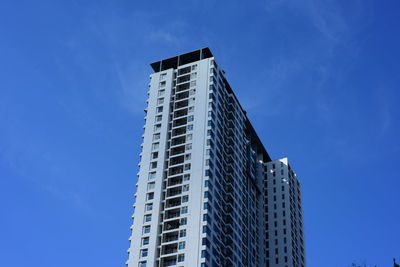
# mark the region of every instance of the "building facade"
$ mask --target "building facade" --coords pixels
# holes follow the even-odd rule
[[[153,73],[150,77],[142,147],[140,159],[134,214],[127,267],[172,266],[241,266],[270,266],[305,267],[300,184],[288,163],[287,158],[273,162],[260,140],[209,49],[205,48],[152,63]]]

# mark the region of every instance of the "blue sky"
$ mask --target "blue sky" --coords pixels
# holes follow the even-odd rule
[[[390,266],[392,257],[400,258],[399,197],[400,110],[398,106],[400,98],[400,22],[398,17],[399,1],[270,0],[256,1],[122,1],[89,0],[83,1],[21,1],[0,2],[0,265],[14,267],[39,267],[122,266],[126,260],[139,153],[150,62],[207,46],[211,48],[273,159],[288,156],[303,185],[307,259],[309,267],[346,267],[355,262],[381,267]]]

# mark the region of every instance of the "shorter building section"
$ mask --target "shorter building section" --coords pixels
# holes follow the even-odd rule
[[[267,222],[266,229],[266,266],[305,267],[305,255],[303,225],[303,219],[300,183],[288,162],[287,158],[264,163],[265,179],[264,185],[265,199],[265,221]]]

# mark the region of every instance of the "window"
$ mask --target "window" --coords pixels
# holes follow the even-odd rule
[[[154,131],[160,131],[161,129],[161,124],[156,124],[154,127]]]
[[[196,81],[191,81],[190,84],[191,88],[192,87],[196,86]]]
[[[186,150],[191,150],[192,148],[192,144],[187,144],[186,146]]]
[[[187,218],[182,218],[180,221],[180,225],[186,225],[187,223]]]
[[[151,211],[153,208],[153,204],[151,203],[147,204],[145,206],[145,211]]]
[[[150,165],[151,170],[152,169],[157,168],[157,162],[155,161],[156,162],[151,162]]]
[[[154,192],[150,193],[147,193],[147,195],[146,200],[150,200],[154,199]]]
[[[148,245],[149,243],[149,237],[146,237],[142,238],[142,245]]]
[[[186,121],[190,122],[194,120],[194,116],[193,115],[189,115],[191,116],[188,116],[188,120]]]
[[[186,206],[184,207],[182,207],[181,210],[181,214],[185,214],[188,213],[188,207]]]
[[[158,94],[159,97],[164,96],[165,92],[165,90],[160,90],[159,89]]]
[[[189,191],[189,185],[187,184],[185,185],[183,185],[182,189],[182,193],[183,192]]]
[[[182,199],[182,203],[184,203],[188,202],[189,196],[183,196]]]
[[[160,105],[164,103],[164,98],[161,98],[157,99],[157,105]]]
[[[191,79],[195,79],[197,77],[197,73],[191,73],[190,77]]]
[[[192,134],[188,134],[186,138],[187,142],[188,141],[192,140]]]
[[[163,112],[163,108],[161,105],[160,107],[157,107],[156,111],[158,112],[156,113],[160,113]]]
[[[184,254],[180,254],[179,256],[178,254],[178,262],[182,262],[186,259],[185,258]]]
[[[137,266],[142,267],[146,267],[147,266],[147,262],[146,261],[142,261],[138,263],[140,264]]]
[[[160,80],[162,80],[166,79],[167,73],[161,73],[160,76]]]
[[[152,146],[152,150],[157,150],[159,147],[159,142],[155,142],[157,143],[153,143]]]
[[[152,215],[150,214],[146,215],[144,217],[144,222],[150,222],[152,218]]]
[[[147,257],[148,255],[148,249],[142,249],[140,255],[142,257]]]
[[[191,169],[191,164],[185,164],[184,167],[185,172],[186,171]]]
[[[192,125],[188,125],[187,128],[188,131],[192,131],[193,129],[193,125],[191,124]]]
[[[190,174],[184,174],[183,179],[183,181],[189,181],[190,179]]]
[[[156,175],[156,172],[150,172],[149,175],[148,180],[150,180],[155,179]]]
[[[197,70],[197,64],[193,65],[192,66],[192,71]]]
[[[160,135],[161,136],[158,132],[157,134],[153,134],[153,141],[160,139]]]
[[[189,107],[188,112],[189,113],[193,113],[194,111],[194,107],[192,106],[193,107]]]
[[[185,242],[183,241],[184,242],[179,242],[178,247],[178,249],[185,249]]]
[[[155,182],[151,182],[147,184],[147,190],[151,190],[155,188]]]
[[[191,154],[186,154],[185,156],[185,160],[190,160],[191,158]]]
[[[153,152],[151,158],[152,159],[157,159],[158,157],[158,152]]]
[[[162,115],[157,115],[155,118],[155,122],[160,122],[162,119]]]
[[[201,253],[201,258],[205,258],[207,255],[207,251],[206,250],[202,250]]]
[[[181,230],[179,234],[180,239],[181,238],[186,237],[186,229],[182,230]]]
[[[150,225],[146,225],[148,226],[144,226],[143,229],[143,234],[145,234],[150,233],[151,227]]]
[[[159,83],[159,87],[162,88],[166,86],[166,81],[163,81]]]

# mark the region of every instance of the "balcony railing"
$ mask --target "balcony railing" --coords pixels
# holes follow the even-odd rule
[[[185,83],[177,85],[176,90],[176,92],[180,92],[186,90],[188,90],[190,87],[190,83],[188,82],[189,83]]]
[[[172,186],[180,184],[183,182],[182,176],[178,176],[180,177],[176,177],[168,179],[168,186]]]

